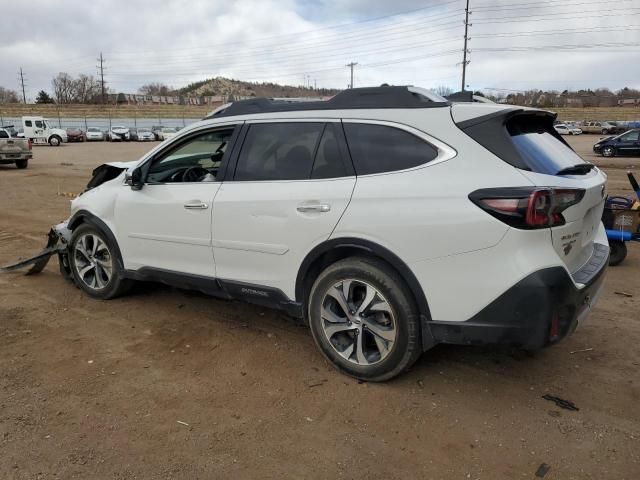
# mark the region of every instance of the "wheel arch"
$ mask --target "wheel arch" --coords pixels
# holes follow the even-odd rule
[[[435,344],[428,323],[432,320],[427,300],[423,290],[416,276],[403,260],[387,248],[376,243],[365,239],[347,237],[328,240],[318,245],[308,253],[301,264],[296,278],[295,291],[296,302],[305,306],[313,283],[320,273],[328,266],[338,261],[351,256],[366,256],[376,258],[383,261],[400,275],[409,289],[416,303],[420,316],[422,347],[426,350]],[[307,314],[303,306],[303,314],[306,321]]]
[[[88,211],[84,210],[79,210],[68,220],[68,228],[73,231],[81,225],[85,224],[89,224],[100,230],[107,238],[114,250],[114,252],[121,268],[124,269],[124,265],[118,242],[110,227],[105,222],[95,215]]]

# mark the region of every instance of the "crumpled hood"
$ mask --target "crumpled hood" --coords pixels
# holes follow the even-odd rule
[[[90,190],[106,182],[117,178],[124,171],[128,171],[136,167],[140,160],[124,162],[111,162],[103,164],[93,170],[91,179],[87,185],[86,190]]]

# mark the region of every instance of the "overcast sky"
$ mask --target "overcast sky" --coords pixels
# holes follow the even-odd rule
[[[0,86],[18,90],[17,73],[22,66],[27,80],[27,96],[34,98],[40,88],[51,92],[51,78],[58,72],[96,74],[96,60],[101,50],[106,60],[105,80],[115,92],[135,92],[144,82],[160,81],[176,87],[214,76],[300,85],[306,82],[322,87],[345,88],[349,82],[348,62],[355,62],[355,86],[379,85],[384,82],[432,87],[443,85],[459,90],[464,30],[464,0],[396,0],[392,1],[360,0],[171,0],[90,0],[32,0],[28,3],[5,0],[0,11]],[[516,0],[471,0],[468,84],[471,89],[582,88],[608,87],[614,89],[626,86],[640,88],[640,0],[578,0],[552,1]]]

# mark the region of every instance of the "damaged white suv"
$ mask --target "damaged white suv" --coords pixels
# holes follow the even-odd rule
[[[606,191],[606,177],[597,167],[582,160],[553,129],[553,113],[511,106],[449,102],[426,91],[409,87],[381,87],[348,90],[325,102],[293,103],[254,99],[227,105],[130,164],[110,164],[97,168],[86,192],[72,202],[71,219],[55,228],[63,271],[90,296],[107,300],[125,292],[134,280],[150,280],[283,309],[307,321],[320,351],[339,369],[361,379],[378,381],[392,378],[413,364],[422,352],[439,343],[470,344],[507,344],[533,350],[554,343],[573,331],[593,306],[604,279],[609,250],[601,219]]]

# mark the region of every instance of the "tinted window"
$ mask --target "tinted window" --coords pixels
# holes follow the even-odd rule
[[[3,130],[0,130],[0,138],[9,138],[9,136],[7,132]]]
[[[516,150],[526,169],[534,172],[554,175],[561,170],[579,164],[586,163],[574,151],[552,133],[543,119],[523,115],[508,122],[507,129]]]
[[[38,128],[44,128],[44,122],[37,120],[35,122],[35,126]]]
[[[638,141],[640,134],[640,130],[635,130],[637,131],[631,131],[621,136],[620,139],[623,141]]]
[[[310,178],[315,151],[324,127],[324,123],[276,123],[251,125],[245,139],[239,156],[234,179],[244,181],[271,180],[298,180]]]
[[[429,162],[436,158],[438,153],[436,148],[408,132],[395,128],[381,125],[350,123],[345,123],[344,126],[350,153],[356,170],[357,175],[362,175],[402,170],[418,166]]]
[[[182,174],[191,167],[199,167],[199,173],[203,176],[205,170],[214,177],[216,176],[223,157],[233,133],[233,128],[202,134],[192,138],[174,149],[160,156],[150,167],[146,180],[151,183],[158,182],[171,182],[194,181],[195,176],[187,179],[182,179]],[[210,176],[205,180],[210,181],[215,179]]]
[[[341,134],[341,129],[333,123],[327,123],[318,148],[313,167],[311,178],[316,179],[335,178],[347,176],[349,175],[340,150],[338,139],[338,135]]]
[[[25,126],[28,127],[32,127],[32,121],[30,120],[26,120],[25,122]]]

